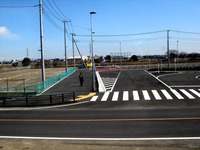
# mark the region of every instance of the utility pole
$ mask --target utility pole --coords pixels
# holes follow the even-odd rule
[[[179,51],[178,47],[179,41],[177,39],[177,63],[178,63]]]
[[[43,10],[42,5],[42,0],[39,0],[39,4],[40,18],[40,44],[41,50],[40,48],[41,52],[41,61],[42,75],[42,82],[46,81],[45,80],[45,68],[44,57],[43,42],[43,25],[42,10]]]
[[[73,67],[75,67],[75,61],[74,48],[74,38],[75,34],[74,33],[70,34],[72,35],[72,44],[73,56]]]
[[[66,43],[66,22],[68,21],[64,20],[63,23],[64,21],[64,43],[65,57],[65,70],[68,71],[68,67],[67,56]]]
[[[167,30],[167,50],[168,64],[168,68],[169,70],[170,58],[169,45],[169,31],[171,30]]]
[[[27,49],[27,58],[29,58],[29,51],[27,47],[26,51]]]

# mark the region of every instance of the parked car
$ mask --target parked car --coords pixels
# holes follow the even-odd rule
[[[83,64],[82,64],[78,66],[78,69],[85,69],[87,67]]]

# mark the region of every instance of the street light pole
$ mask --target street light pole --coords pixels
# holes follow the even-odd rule
[[[96,91],[95,82],[95,69],[94,66],[95,68],[94,64],[95,66],[94,61],[93,46],[93,37],[92,24],[93,26],[92,21],[92,15],[97,13],[95,11],[91,11],[93,12],[90,12],[90,24],[91,30],[90,28],[91,32],[91,48],[92,62],[92,91]]]

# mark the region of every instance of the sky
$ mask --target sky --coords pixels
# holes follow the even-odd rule
[[[91,34],[90,27],[90,12],[94,11],[97,13],[92,15],[92,28],[94,32],[94,55],[101,55],[105,56],[111,54],[116,55],[120,52],[135,55],[165,55],[167,48],[167,30],[170,30],[170,49],[178,50],[180,52],[185,52],[189,53],[194,52],[200,52],[200,8],[200,0],[43,0],[43,23],[44,45],[44,59],[57,58],[64,58],[64,25],[63,20],[67,20],[67,47],[67,55],[68,57],[72,56],[72,40],[71,33],[75,33],[76,36],[74,37],[81,54],[86,56],[90,55],[90,44],[91,40],[90,35]],[[0,0],[0,61],[16,59],[20,60],[27,56],[32,59],[40,59],[40,37],[39,6],[39,0]],[[75,46],[75,56],[79,55]]]

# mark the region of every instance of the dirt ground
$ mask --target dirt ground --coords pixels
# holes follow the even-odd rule
[[[179,144],[175,143],[178,141],[125,141],[121,142],[119,141],[89,141],[80,141],[60,140],[46,140],[20,139],[0,139],[0,150],[44,150],[48,149],[49,150],[200,150],[199,145],[193,141],[184,141],[184,144]]]
[[[10,88],[14,88],[18,86],[24,86],[25,83],[25,86],[33,85],[38,83],[41,82],[41,77],[42,77],[41,73],[41,69],[31,69],[27,68],[25,69],[19,70],[15,70],[3,72],[0,72],[0,89],[3,88],[7,88],[7,85]],[[65,68],[47,68],[45,69],[45,73],[46,79],[47,79],[51,77],[55,76],[65,71]]]

